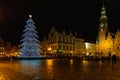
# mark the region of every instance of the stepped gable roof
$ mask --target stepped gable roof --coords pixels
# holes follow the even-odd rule
[[[53,25],[53,27],[52,27],[56,32],[68,35],[72,35],[78,38],[81,38],[81,34],[76,32],[74,32],[67,28],[63,26],[59,26],[61,27]]]

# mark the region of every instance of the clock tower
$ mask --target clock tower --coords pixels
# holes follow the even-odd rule
[[[107,44],[105,43],[107,43],[108,29],[108,21],[107,23],[108,19],[106,15],[106,10],[104,4],[103,5],[101,11],[100,21],[99,19],[100,23],[100,25],[98,31],[98,36],[97,45],[97,49],[96,50],[101,53],[106,53],[107,51]]]

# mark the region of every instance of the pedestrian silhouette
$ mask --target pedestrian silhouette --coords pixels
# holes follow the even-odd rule
[[[112,64],[116,64],[117,58],[117,57],[114,53],[112,56]]]

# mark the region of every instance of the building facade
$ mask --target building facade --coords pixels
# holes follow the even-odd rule
[[[6,52],[5,47],[5,43],[1,37],[0,39],[0,57],[1,57],[5,56]]]
[[[96,44],[91,42],[85,42],[86,50],[86,55],[89,56],[94,56],[94,55],[96,52]]]
[[[80,55],[84,53],[85,53],[85,44],[84,39],[82,39],[78,37],[77,37],[76,33],[74,36],[71,32],[68,34],[64,31],[61,33],[56,30],[55,27],[52,27],[48,35],[48,38],[44,38],[43,41],[40,42],[41,47],[40,47],[42,51],[42,53],[47,54],[59,54],[70,55],[77,56],[75,55]]]
[[[18,50],[20,49],[16,46],[12,46],[11,42],[5,42],[0,36],[0,57],[2,58],[3,57],[7,57],[5,58],[18,55]]]

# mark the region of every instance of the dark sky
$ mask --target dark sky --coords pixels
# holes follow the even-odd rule
[[[33,15],[33,19],[37,28],[36,31],[37,29],[39,37],[40,41],[44,36],[47,36],[53,24],[55,25],[56,29],[64,30],[65,29],[67,31],[76,32],[82,36],[85,40],[88,40],[95,41],[97,36],[97,33],[99,25],[100,10],[102,6],[102,0],[10,0],[6,1],[2,0],[4,1],[0,1],[0,36],[6,41],[12,42],[12,44],[19,44],[21,38],[22,32],[26,24],[26,20],[28,20],[28,15],[31,14]],[[120,1],[118,0],[105,0],[105,4],[109,21],[109,26],[111,31],[114,31],[113,28],[117,29],[120,25]]]

